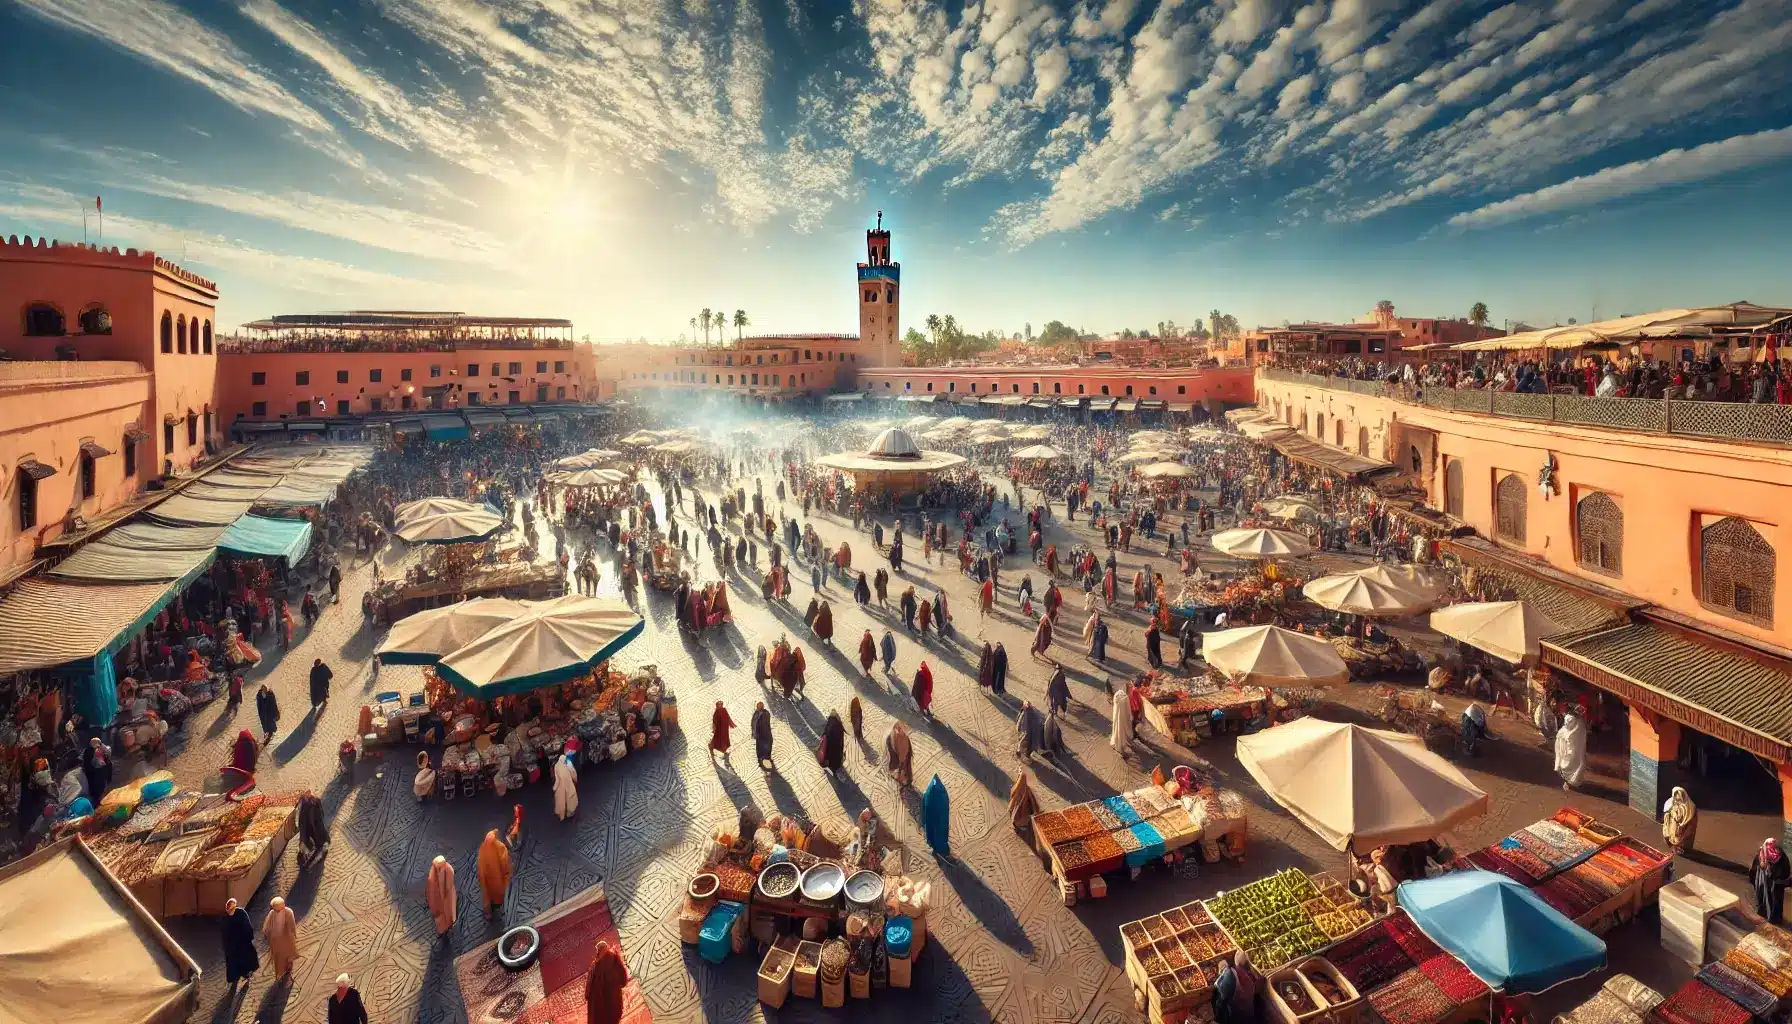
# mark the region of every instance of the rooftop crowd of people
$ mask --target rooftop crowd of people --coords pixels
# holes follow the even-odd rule
[[[574,343],[569,339],[520,335],[478,336],[416,336],[408,333],[398,334],[360,332],[356,334],[299,334],[264,337],[229,337],[218,340],[222,353],[327,353],[350,352],[429,352],[486,349],[571,349]]]
[[[1764,361],[1741,364],[1726,362],[1718,352],[1704,358],[1656,359],[1604,354],[1568,354],[1549,360],[1520,358],[1503,353],[1487,353],[1466,366],[1453,362],[1385,363],[1354,357],[1283,360],[1281,368],[1323,376],[1357,380],[1380,380],[1396,386],[1598,397],[1698,400],[1758,404],[1792,404],[1792,370],[1770,350]]]

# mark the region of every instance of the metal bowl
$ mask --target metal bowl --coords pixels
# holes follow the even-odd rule
[[[799,886],[799,871],[794,865],[787,862],[769,864],[761,873],[757,884],[761,893],[770,899],[787,899],[795,894]]]
[[[849,902],[858,906],[874,906],[882,901],[885,891],[885,884],[882,874],[868,870],[860,870],[852,875],[845,884],[845,892]]]
[[[801,888],[803,896],[811,901],[824,902],[833,899],[838,896],[844,887],[845,881],[845,872],[838,864],[823,862],[811,867],[803,874]]]
[[[688,888],[688,892],[691,897],[698,900],[704,900],[716,895],[720,886],[719,876],[712,872],[704,872],[694,877]]]

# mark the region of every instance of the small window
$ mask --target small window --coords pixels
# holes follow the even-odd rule
[[[128,431],[124,438],[121,448],[124,476],[128,479],[134,478],[137,474],[137,439]]]
[[[205,321],[203,327],[203,354],[213,354],[213,335],[211,321]]]
[[[466,376],[470,377],[478,377],[480,374],[480,365],[476,363],[468,363],[466,370]]]
[[[401,368],[401,381],[411,381],[413,378],[413,370],[410,368]]]
[[[1085,385],[1079,383],[1077,386],[1077,392],[1079,395],[1085,393]]]
[[[501,375],[501,364],[495,362],[490,365],[490,375],[495,377]]]
[[[511,390],[507,392],[507,402],[510,404],[518,404],[521,400],[520,396],[521,392],[517,390]]]
[[[79,319],[82,334],[95,335],[110,335],[112,331],[112,319],[110,313],[102,307],[95,307],[83,311]]]
[[[1019,393],[1020,389],[1019,385],[1020,384],[1016,383],[1011,385],[1011,393]]]
[[[547,361],[538,361],[536,364],[536,373],[543,373],[547,372],[548,365]]]
[[[1578,562],[1582,567],[1611,576],[1622,576],[1623,524],[1623,512],[1617,502],[1607,493],[1590,490],[1576,503],[1576,526]]]
[[[934,385],[931,381],[927,385],[927,391],[932,392],[934,389]]]
[[[198,416],[189,410],[186,419],[186,426],[187,442],[188,446],[193,446],[198,444]]]
[[[481,395],[477,392],[468,392],[466,397],[468,405],[473,406],[477,406],[481,404]]]
[[[267,401],[256,401],[252,403],[251,414],[254,417],[263,418],[267,416]]]
[[[251,375],[251,382],[253,386],[265,386],[266,382],[266,373],[262,371],[254,371]]]
[[[295,374],[295,384],[299,386],[308,386],[310,382],[310,375],[309,371],[297,371]]]
[[[308,400],[301,400],[295,403],[295,415],[302,417],[309,415],[312,410],[312,403]]]
[[[336,373],[336,381],[340,384],[345,384],[349,383],[349,371],[345,370],[338,370]]]
[[[1177,390],[1177,395],[1186,395],[1186,385],[1178,385]]]
[[[956,382],[950,382],[948,388],[949,392],[955,392],[956,388]]]
[[[1061,382],[1053,382],[1053,394],[1061,394]]]
[[[17,481],[17,508],[20,530],[28,530],[37,526],[37,490],[38,480],[29,469],[21,468],[16,471]]]
[[[1409,455],[1410,471],[1416,474],[1422,474],[1424,470],[1424,462],[1422,453],[1418,446],[1412,444],[1409,448]]]
[[[187,354],[187,322],[184,315],[177,318],[176,323],[176,354]]]
[[[160,351],[165,354],[173,352],[173,320],[171,314],[165,311],[161,319],[160,330]]]
[[[440,378],[442,375],[442,368],[440,364],[431,364],[428,369],[430,378]]]
[[[164,453],[170,453],[174,450],[175,444],[175,439],[174,424],[165,422],[163,428],[163,449]]]
[[[381,369],[371,369],[369,372],[369,383],[378,383],[382,382],[383,372]]]
[[[508,365],[508,373],[511,375],[519,375],[522,371],[522,362],[510,362]]]
[[[979,385],[975,382],[971,382],[970,389],[972,393],[976,393]]]
[[[24,335],[29,336],[44,337],[63,336],[66,332],[65,318],[59,309],[47,303],[35,303],[27,306],[24,316]]]
[[[380,412],[383,408],[383,400],[376,397],[369,399],[369,409],[373,412]],[[477,394],[471,397],[477,398]]]
[[[549,388],[547,385],[539,385],[536,390],[535,402],[544,402],[548,400]]]
[[[1101,385],[1101,395],[1109,395],[1109,385]]]
[[[350,400],[344,399],[338,399],[336,402],[336,414],[339,416],[346,416],[350,414],[351,405]]]
[[[1134,387],[1128,384],[1125,388],[1125,396],[1132,396],[1134,392]]]
[[[1149,395],[1154,396],[1157,394],[1157,390],[1155,386],[1149,386],[1148,391]]]
[[[97,492],[97,474],[96,459],[84,450],[79,457],[79,491],[78,500],[85,501],[94,497]]]
[[[1767,627],[1773,624],[1773,596],[1776,583],[1776,551],[1751,522],[1735,517],[1724,517],[1702,528],[1699,537],[1700,586],[1702,603],[1715,610]]]
[[[564,373],[566,365],[564,361],[555,361],[554,366],[554,373]]]
[[[563,400],[567,397],[566,393],[567,389],[563,386],[556,387],[556,400]],[[708,375],[705,375],[704,382],[708,383]]]

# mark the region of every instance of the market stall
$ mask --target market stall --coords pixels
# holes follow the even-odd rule
[[[153,800],[147,798],[171,782],[164,774],[152,776],[107,795],[83,838],[91,850],[149,912],[161,918],[222,915],[229,898],[246,905],[280,859],[289,840],[296,834],[299,793],[254,793],[234,803],[223,794],[170,793]],[[123,822],[109,827],[105,822],[123,816]]]
[[[559,596],[565,592],[565,580],[557,565],[517,561],[489,564],[476,563],[470,553],[462,558],[444,554],[445,561],[435,566],[419,566],[404,578],[384,580],[370,590],[368,599],[375,625],[382,625],[403,619],[422,610],[470,598],[493,597],[538,600]],[[433,550],[455,553],[458,545]]]
[[[15,1021],[79,1021],[85,1024],[178,1024],[198,1008],[200,967],[79,839],[46,847],[0,870],[0,1008],[0,1015]]]
[[[906,855],[902,844],[867,809],[856,822],[837,820],[810,825],[792,816],[775,815],[760,822],[755,811],[743,814],[738,835],[718,831],[704,866],[692,877],[680,916],[681,938],[713,964],[745,951],[750,939],[765,953],[758,974],[758,998],[776,1009],[792,996],[819,999],[823,1007],[840,1007],[849,999],[870,998],[874,989],[910,987],[913,960],[924,949],[931,884],[916,882],[905,874]]]
[[[1193,747],[1215,734],[1240,732],[1252,722],[1269,720],[1271,709],[1271,692],[1261,687],[1218,684],[1202,679],[1188,679],[1155,672],[1149,674],[1142,717],[1160,732],[1186,747]]]
[[[1489,846],[1460,857],[1452,868],[1491,871],[1534,889],[1541,900],[1581,926],[1599,935],[1634,916],[1655,900],[1671,869],[1672,858],[1579,811],[1565,807],[1551,817],[1522,828]]]
[[[1399,906],[1428,937],[1468,965],[1478,978],[1498,991],[1517,994],[1534,994],[1602,969],[1606,964],[1606,947],[1603,941],[1553,908],[1529,888],[1503,875],[1486,871],[1458,871],[1431,878],[1403,882],[1398,889]]]
[[[1106,892],[1104,876],[1124,870],[1135,876],[1146,865],[1159,860],[1181,861],[1197,843],[1203,859],[1243,858],[1248,825],[1244,799],[1232,790],[1217,789],[1208,773],[1182,765],[1162,787],[1154,784],[1120,795],[1074,804],[1060,810],[1040,813],[1032,818],[1033,845],[1059,886],[1060,896],[1070,906],[1082,895]]]
[[[604,886],[600,883],[549,909],[520,927],[457,958],[454,964],[468,1024],[586,1024],[588,1019],[587,986],[596,946],[601,940],[622,953],[622,942],[608,905]],[[623,1024],[651,1024],[652,1016],[636,979],[630,978],[622,987],[621,1002]],[[533,941],[537,953],[517,957]],[[520,947],[516,950],[500,950],[505,942]]]

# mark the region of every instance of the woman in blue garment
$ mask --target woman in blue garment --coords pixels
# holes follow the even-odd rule
[[[925,790],[922,801],[922,816],[926,841],[938,857],[950,857],[949,834],[949,819],[950,815],[949,796],[939,777],[935,775]]]

